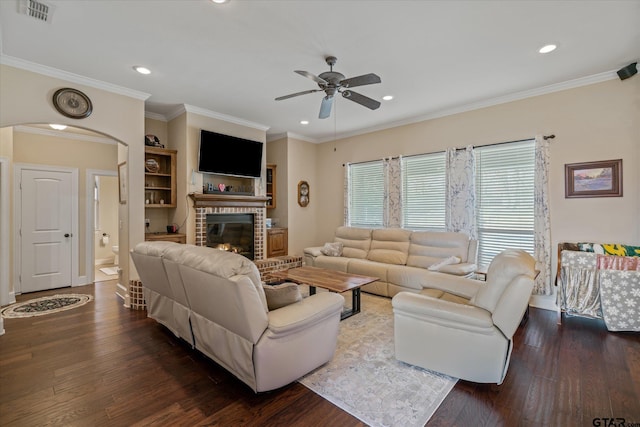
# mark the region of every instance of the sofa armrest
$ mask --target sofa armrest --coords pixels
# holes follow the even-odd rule
[[[425,281],[423,285],[423,289],[437,289],[468,299],[470,299],[474,297],[484,282],[467,277],[463,277],[441,272],[432,272]]]
[[[305,255],[309,255],[315,257],[323,255],[321,251],[321,249],[324,247],[310,247],[304,249],[304,253]]]
[[[475,332],[490,334],[494,332],[494,326],[491,314],[487,311],[478,307],[450,302],[423,295],[406,292],[400,292],[393,297],[392,302],[394,314],[400,314],[431,323],[438,324],[443,326]]]
[[[280,337],[295,333],[299,331],[321,322],[328,318],[335,316],[339,317],[344,304],[344,298],[336,293],[323,292],[309,297],[299,302],[268,312],[268,330],[272,332],[274,338]]]
[[[460,263],[454,264],[445,265],[439,268],[438,271],[444,273],[450,274],[458,276],[469,276],[477,270],[477,265],[472,263]]]

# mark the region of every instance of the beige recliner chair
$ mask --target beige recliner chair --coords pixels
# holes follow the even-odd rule
[[[494,258],[488,269],[486,282],[444,275],[447,282],[456,281],[456,286],[446,285],[447,292],[434,280],[434,289],[424,290],[421,294],[402,292],[393,297],[392,302],[394,313],[395,343],[395,356],[398,360],[465,380],[481,383],[503,383],[508,367],[512,348],[512,338],[526,311],[534,283],[535,271],[535,259],[525,252],[518,250],[505,250]],[[451,289],[455,289],[456,294],[451,293]]]

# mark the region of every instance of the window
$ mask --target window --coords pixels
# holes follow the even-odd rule
[[[383,216],[384,192],[384,174],[382,161],[353,164],[348,166],[348,171],[349,175],[348,180],[349,189],[348,210],[348,225],[358,227],[382,227],[384,219]]]
[[[431,154],[412,156],[402,158],[402,181],[403,197],[402,206],[403,228],[414,230],[445,231],[445,152]]]
[[[496,254],[507,248],[523,249],[533,255],[534,247],[534,197],[535,151],[534,140],[476,148],[476,194],[479,246],[478,265],[488,265]]]

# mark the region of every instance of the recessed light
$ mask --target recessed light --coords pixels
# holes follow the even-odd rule
[[[134,66],[133,69],[139,73],[145,75],[147,75],[151,73],[151,72],[148,68],[141,66]]]
[[[210,0],[214,3],[219,4],[223,4],[229,2],[229,0]]]
[[[554,44],[548,44],[539,49],[539,53],[543,53],[543,54],[552,52],[553,51],[558,47]]]
[[[389,101],[393,99],[394,97],[390,95],[385,95],[387,96],[383,96],[382,99],[386,101]]]
[[[63,130],[67,128],[67,126],[66,125],[54,124],[49,124],[50,127],[56,130]]]
[[[309,121],[307,120],[302,120],[301,119],[300,124],[304,125],[308,125],[309,123]]]

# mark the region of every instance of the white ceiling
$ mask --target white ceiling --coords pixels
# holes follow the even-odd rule
[[[217,5],[208,0],[43,1],[55,8],[50,21],[45,23],[18,13],[18,0],[1,0],[0,5],[1,50],[3,63],[33,63],[149,94],[145,110],[169,117],[182,104],[266,126],[270,139],[286,132],[317,142],[386,127],[543,92],[577,79],[582,82],[615,77],[616,70],[640,59],[640,0],[616,1],[392,1],[231,0],[229,4]],[[318,88],[313,81],[292,72],[303,69],[317,75],[328,69],[323,57],[330,55],[339,58],[335,70],[349,77],[373,72],[381,76],[382,84],[358,87],[355,91],[378,100],[388,93],[396,98],[373,111],[340,97],[330,118],[318,120],[322,92],[275,102],[277,96]],[[544,56],[536,51],[546,43],[556,43],[559,49]],[[144,65],[153,71],[145,77],[131,70],[134,65]],[[312,122],[305,127],[299,123],[303,118]]]

